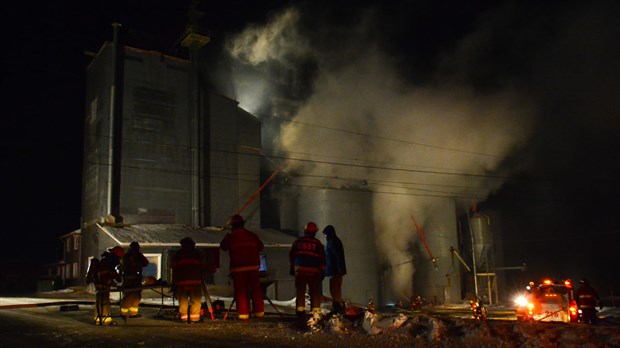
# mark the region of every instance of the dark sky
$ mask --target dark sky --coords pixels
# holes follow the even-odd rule
[[[616,276],[620,267],[617,249],[620,243],[619,163],[620,95],[620,25],[620,3],[613,1],[584,2],[580,1],[429,1],[324,1],[299,2],[304,30],[312,44],[326,51],[337,47],[372,8],[372,23],[362,35],[388,55],[400,77],[412,86],[463,85],[481,97],[500,89],[514,91],[535,106],[530,123],[531,129],[499,165],[495,173],[506,177],[505,183],[479,207],[500,212],[510,263],[528,262],[534,275],[587,276],[602,287],[620,286]],[[29,246],[37,251],[34,258],[29,255],[24,260],[55,261],[60,244],[57,237],[79,228],[80,211],[85,72],[89,59],[83,51],[97,51],[103,42],[112,40],[111,22],[118,21],[123,25],[123,41],[134,47],[169,52],[183,30],[191,1],[160,2],[144,1],[83,1],[81,7],[60,6],[54,3],[13,3],[3,11],[2,100],[4,125],[2,152],[5,250],[2,259],[19,258]],[[290,1],[201,1],[199,7],[206,12],[200,23],[213,33],[209,53],[217,57],[225,39],[250,24],[262,25]],[[349,64],[349,56],[332,57],[337,64]]]

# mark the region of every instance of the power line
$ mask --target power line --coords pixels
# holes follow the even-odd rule
[[[496,158],[501,159],[502,156],[491,154],[454,148],[445,147],[441,146],[423,143],[410,141],[365,133],[347,130],[319,125],[301,121],[295,120],[291,120],[283,117],[277,116],[272,116],[272,118],[280,119],[281,120],[292,123],[301,124],[307,126],[330,130],[338,132],[350,134],[363,137],[368,137],[386,141],[395,142],[441,150],[450,151],[469,154],[472,155]]]

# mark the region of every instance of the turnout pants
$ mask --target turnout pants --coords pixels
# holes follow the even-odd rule
[[[124,278],[123,283],[123,287],[127,289],[134,289],[133,291],[123,292],[123,297],[121,303],[121,309],[120,313],[122,317],[123,316],[133,317],[137,315],[139,306],[141,299],[141,290],[134,290],[140,288],[142,280],[140,276],[133,276]]]
[[[110,291],[110,287],[102,285],[96,285],[97,292],[96,293],[96,301],[94,309],[94,318],[95,324],[100,325],[108,325],[112,323],[111,312]]]
[[[311,311],[320,311],[321,293],[321,277],[319,273],[314,273],[298,272],[295,277],[296,297],[296,313],[299,315],[304,314],[306,310],[305,299],[306,288],[309,288]]]
[[[250,307],[250,299],[252,306],[252,311],[255,317],[264,317],[264,302],[262,290],[260,286],[260,278],[258,270],[246,271],[232,272],[230,275],[233,281],[234,293],[239,319],[249,319]]]
[[[193,285],[191,286],[179,286],[177,287],[175,295],[178,301],[180,318],[182,321],[197,322],[200,320],[200,316],[202,295],[202,290],[201,285]]]

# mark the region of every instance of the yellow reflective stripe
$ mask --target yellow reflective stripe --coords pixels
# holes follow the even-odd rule
[[[254,313],[254,316],[258,318],[260,318],[264,317],[264,312],[256,312],[258,313]]]
[[[306,307],[305,309],[305,306],[301,307],[302,306],[298,307],[295,309],[299,312],[305,311]]]
[[[104,317],[103,320],[104,325],[106,323],[110,323],[112,322],[112,318],[110,317]],[[100,324],[101,322],[100,318],[95,318],[95,322],[96,324]]]
[[[244,319],[242,320],[249,319],[249,314],[240,314],[238,315],[239,319]]]

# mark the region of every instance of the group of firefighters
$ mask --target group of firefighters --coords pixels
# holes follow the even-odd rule
[[[315,222],[308,222],[304,228],[304,235],[296,239],[292,245],[289,254],[290,274],[295,277],[296,299],[296,315],[301,319],[306,319],[306,292],[309,292],[311,313],[321,313],[322,283],[325,277],[329,277],[329,287],[332,300],[332,315],[345,314],[345,303],[342,296],[342,288],[343,276],[347,273],[343,246],[332,225],[326,226],[323,231],[327,241],[325,246],[315,237],[319,229]],[[100,260],[92,259],[87,275],[87,282],[94,282],[97,291],[94,315],[96,324],[107,325],[112,324],[110,296],[111,287],[122,282],[122,291],[120,315],[123,319],[139,317],[138,308],[141,300],[142,270],[149,262],[141,252],[139,243],[134,241],[130,245],[127,252],[120,246],[113,247],[103,253]],[[228,221],[232,231],[227,233],[219,245],[221,249],[230,253],[230,275],[234,290],[234,298],[239,320],[248,320],[251,313],[254,318],[262,318],[264,314],[264,295],[260,283],[260,256],[264,246],[257,234],[245,228],[245,221],[241,215],[235,214]],[[203,253],[195,247],[195,243],[189,236],[180,240],[181,249],[173,254],[170,264],[172,291],[178,302],[178,313],[181,320],[190,323],[195,323],[201,320],[202,299],[203,295],[209,297],[203,277],[208,268]],[[600,304],[599,296],[586,280],[581,280],[581,286],[576,292],[576,301],[582,316],[582,322],[596,323],[596,306]]]
[[[87,283],[94,283],[96,288],[95,323],[102,325],[108,325],[112,323],[111,312],[110,293],[111,287],[118,283],[122,282],[125,290],[122,299],[120,313],[123,319],[139,317],[138,308],[141,300],[142,272],[142,268],[147,266],[149,263],[145,256],[140,252],[140,246],[138,242],[131,242],[129,248],[126,254],[122,247],[118,246],[111,248],[103,253],[100,260],[95,258],[91,260],[87,274]]]
[[[295,277],[296,296],[296,315],[303,320],[306,316],[305,294],[308,289],[310,297],[310,311],[321,313],[322,281],[326,276],[330,278],[329,285],[333,309],[331,314],[344,314],[345,306],[342,296],[342,288],[343,276],[347,273],[343,246],[332,225],[326,226],[323,231],[327,241],[325,247],[316,236],[319,227],[313,222],[308,222],[304,228],[304,235],[295,240],[289,252],[290,274]],[[142,268],[148,265],[148,261],[140,251],[140,243],[133,241],[126,253],[120,245],[109,249],[102,254],[100,259],[92,259],[87,275],[87,283],[94,282],[97,291],[94,315],[96,325],[109,325],[113,323],[111,315],[110,291],[113,286],[122,283],[121,309],[120,314],[123,319],[139,317],[138,307],[141,300]],[[245,228],[245,221],[241,215],[235,214],[228,220],[231,230],[223,239],[220,244],[221,249],[230,253],[230,275],[234,290],[234,300],[239,320],[249,320],[251,313],[254,318],[262,318],[264,314],[264,295],[260,283],[260,256],[264,246],[257,234]],[[180,241],[181,248],[172,255],[170,266],[172,291],[178,303],[179,318],[184,322],[193,323],[200,321],[203,295],[209,297],[203,277],[207,269],[204,254],[195,247],[195,243],[189,236]]]

